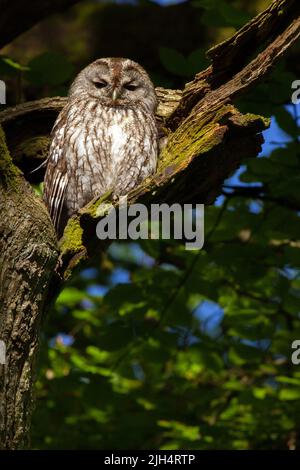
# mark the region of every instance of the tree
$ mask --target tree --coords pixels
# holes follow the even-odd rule
[[[7,345],[7,363],[1,367],[0,412],[1,420],[0,431],[2,448],[20,448],[27,444],[32,404],[32,390],[41,321],[67,279],[74,275],[79,264],[92,256],[96,249],[105,253],[105,246],[95,243],[95,238],[88,236],[95,232],[97,208],[103,199],[93,201],[68,223],[63,238],[57,243],[51,222],[44,206],[14,164],[10,154],[16,159],[21,146],[29,154],[44,153],[52,123],[65,102],[64,98],[48,98],[35,102],[29,102],[1,112],[0,120],[7,138],[1,133],[1,237],[1,337]],[[299,7],[295,1],[277,0],[270,7],[247,24],[232,37],[209,51],[211,66],[196,75],[193,81],[186,84],[184,91],[157,88],[160,103],[158,117],[168,134],[168,143],[161,156],[158,171],[154,178],[145,182],[129,195],[129,201],[158,202],[202,202],[210,205],[220,192],[223,182],[240,164],[242,158],[255,157],[261,148],[262,140],[261,132],[268,126],[268,120],[256,114],[242,114],[232,103],[266,75],[277,61],[300,36]],[[185,429],[165,419],[160,425],[174,434],[198,434],[194,428]],[[211,352],[209,358],[218,370],[218,360]],[[221,221],[221,210],[214,221],[216,227]],[[191,267],[200,261],[200,255],[192,260]],[[229,195],[229,200],[240,195],[238,191]],[[224,396],[225,401],[233,399],[231,393]],[[183,261],[171,258],[174,265]],[[171,308],[174,293],[166,309]],[[255,302],[261,300],[250,293]],[[232,348],[231,356],[239,354]]]

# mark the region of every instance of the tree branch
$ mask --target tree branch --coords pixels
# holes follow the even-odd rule
[[[267,9],[247,24],[229,39],[211,49],[208,54],[212,61],[212,65],[207,69],[197,74],[192,82],[188,83],[185,87],[180,104],[168,120],[168,125],[173,128],[178,126],[178,122],[185,118],[197,103],[197,110],[209,107],[216,101],[232,99],[245,92],[257,82],[262,80],[270,71],[275,64],[284,54],[300,37],[300,4],[295,0],[275,0]],[[265,48],[253,59],[257,50],[261,50],[264,44]]]

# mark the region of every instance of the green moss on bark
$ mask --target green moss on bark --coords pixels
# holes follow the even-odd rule
[[[0,180],[1,184],[7,187],[16,187],[17,185],[18,177],[21,173],[19,169],[14,165],[6,144],[5,133],[0,125]]]
[[[232,105],[224,105],[218,111],[217,109],[214,115],[206,114],[201,117],[198,113],[195,119],[190,118],[184,122],[170,138],[166,147],[162,152],[159,166],[159,170],[162,170],[169,165],[187,166],[191,159],[209,151],[221,142],[226,128],[220,124],[225,117],[230,115],[233,109]]]
[[[184,122],[170,138],[165,149],[162,152],[159,164],[159,171],[162,171],[170,165],[178,167],[186,167],[192,159],[210,151],[222,142],[225,134],[230,129],[230,120],[236,127],[245,128],[245,132],[253,131],[260,132],[266,129],[270,124],[270,120],[261,116],[248,113],[244,115],[238,112],[231,104],[224,105],[220,108],[212,111],[212,114],[206,113],[202,116],[198,113],[194,118],[190,118]]]
[[[81,226],[78,217],[69,220],[64,232],[62,239],[60,243],[60,250],[62,255],[69,253],[69,254],[73,253],[77,253],[85,248],[82,241],[83,230]]]
[[[112,194],[112,190],[108,191],[99,198],[93,200],[84,207],[80,212],[80,214],[86,214],[90,216],[91,218],[96,219],[104,215],[106,215],[113,206],[112,202],[110,201]]]

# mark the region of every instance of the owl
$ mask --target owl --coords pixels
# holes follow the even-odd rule
[[[110,192],[115,198],[125,195],[156,170],[158,153],[158,131],[155,115],[158,102],[154,87],[146,71],[137,63],[125,58],[101,58],[90,64],[78,74],[70,88],[67,104],[59,115],[52,130],[50,148],[44,182],[44,199],[57,232],[60,237],[68,219],[95,197]]]

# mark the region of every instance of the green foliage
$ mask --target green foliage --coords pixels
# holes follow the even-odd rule
[[[229,26],[237,28],[237,29],[241,27],[251,19],[251,15],[247,12],[241,8],[236,6],[235,5],[224,0],[194,0],[193,5],[204,10],[204,14],[201,20],[206,24],[216,27],[220,27]]]
[[[67,94],[67,85],[74,76],[74,67],[64,55],[49,51],[47,51],[35,57],[26,64],[22,64],[10,57],[0,56],[0,79],[5,81],[7,85],[8,101],[10,105],[12,100],[18,101],[25,101],[25,95],[28,88],[37,87],[40,91],[40,96],[44,94],[46,96],[63,95]]]
[[[299,246],[296,241],[300,231],[298,186],[299,160],[297,143],[292,139],[282,148],[276,148],[269,156],[247,161],[241,180],[248,183],[259,183],[264,190],[258,199],[232,193],[222,205],[206,208],[206,242],[201,252],[185,251],[181,244],[158,241],[112,245],[107,259],[78,275],[59,297],[44,341],[50,342],[48,349],[45,342],[37,387],[38,405],[34,420],[33,441],[37,448],[183,449],[247,449],[288,448],[290,437],[299,426],[300,368],[291,364],[292,342],[300,336],[300,270]],[[290,117],[280,111],[289,124]],[[128,272],[122,283],[117,282]]]
[[[18,72],[27,71],[29,68],[26,66],[20,64],[11,58],[3,56],[1,56],[0,59],[0,73],[4,75],[12,75]]]
[[[27,77],[33,85],[41,86],[45,85],[50,86],[54,86],[61,85],[70,80],[74,73],[74,69],[72,65],[65,57],[60,54],[52,52],[46,52],[30,61],[28,65],[29,69]]]
[[[208,61],[205,55],[205,51],[202,47],[193,51],[186,57],[181,53],[171,48],[161,47],[159,51],[160,60],[167,71],[175,75],[192,78],[198,71],[203,69],[208,66]]]

